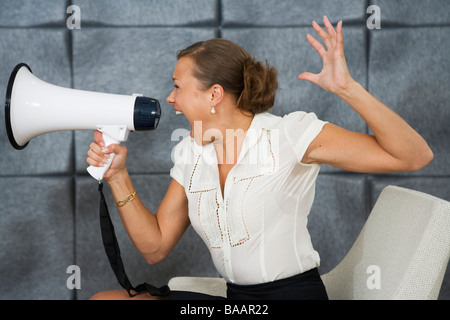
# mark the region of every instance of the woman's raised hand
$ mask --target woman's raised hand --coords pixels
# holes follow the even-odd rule
[[[339,21],[335,30],[326,16],[325,15],[323,20],[327,31],[323,30],[315,21],[312,24],[315,30],[323,40],[326,46],[326,48],[310,34],[307,35],[307,40],[319,54],[323,61],[323,67],[321,72],[317,74],[306,72],[300,74],[298,78],[312,82],[320,86],[323,89],[338,94],[348,89],[350,85],[354,81],[349,72],[344,55],[343,44],[342,25],[342,21]]]
[[[87,154],[88,154],[87,163],[90,165],[98,167],[104,165],[112,152],[115,154],[112,162],[110,167],[105,173],[103,178],[108,182],[115,177],[122,173],[126,170],[126,166],[127,148],[118,144],[112,144],[106,147],[103,139],[101,131],[95,131],[94,136],[95,142],[90,143],[90,148]]]

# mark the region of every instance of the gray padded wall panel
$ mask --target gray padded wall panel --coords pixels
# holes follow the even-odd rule
[[[73,264],[74,246],[73,193],[71,178],[46,178],[38,177],[8,178],[0,177],[0,188],[2,195],[2,205],[0,217],[0,241],[1,245],[0,256],[0,280],[1,284],[0,299],[69,299],[73,298],[73,292],[66,287],[66,280],[69,275],[66,273],[67,267]]]
[[[27,0],[2,0],[0,14],[0,27],[21,27],[59,25],[65,26],[65,22],[67,18],[65,13],[66,11],[68,0],[47,0],[35,1],[31,3]]]
[[[321,21],[323,15],[327,15],[333,23],[342,19],[348,21],[361,21],[365,16],[365,5],[364,1],[356,0],[345,0],[339,1],[327,0],[323,1],[305,0],[286,0],[282,1],[262,0],[222,0],[223,12],[223,26],[241,25],[248,26],[287,26],[310,25],[312,20]]]
[[[308,221],[308,227],[313,245],[320,255],[321,261],[319,269],[321,274],[327,273],[335,267],[345,256],[353,244],[360,232],[368,216],[366,205],[367,184],[364,175],[333,175],[319,174],[316,185],[316,199],[328,199],[325,201],[314,201]]]
[[[394,1],[388,0],[370,0],[371,3],[380,7],[382,18],[382,28],[384,23],[396,26],[399,25],[408,25],[412,26],[417,25],[429,25],[448,24],[450,21],[450,1],[430,0],[398,0]]]
[[[413,174],[417,175],[440,174],[450,175],[449,163],[450,151],[450,127],[447,122],[450,117],[450,56],[448,52],[450,45],[450,27],[419,27],[415,28],[394,28],[371,34],[369,73],[369,91],[380,99],[398,113],[426,139],[435,155],[433,162],[424,169]]]
[[[214,0],[192,0],[188,1],[182,0],[167,0],[163,1],[157,0],[135,0],[121,1],[99,0],[94,1],[86,0],[72,0],[73,4],[80,6],[83,10],[83,21],[89,24],[115,26],[147,26],[151,25],[155,26],[168,25],[190,26],[195,25],[209,25],[218,23],[218,1]]]

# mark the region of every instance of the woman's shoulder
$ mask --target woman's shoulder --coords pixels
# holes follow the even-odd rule
[[[297,126],[302,124],[307,125],[318,120],[319,120],[317,116],[314,112],[300,111],[294,111],[280,116],[267,112],[258,115],[258,121],[260,125],[258,126],[263,127],[268,129],[272,128],[281,127],[286,127]]]
[[[294,111],[284,115],[283,118],[286,121],[299,121],[310,120],[314,120],[318,119],[316,114],[314,112],[300,111]]]

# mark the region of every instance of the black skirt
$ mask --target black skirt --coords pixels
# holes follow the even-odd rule
[[[164,300],[253,300],[328,300],[328,298],[325,287],[321,279],[317,268],[315,268],[300,274],[287,278],[265,283],[252,285],[240,285],[227,283],[227,298],[208,295],[199,293],[183,291],[171,291],[170,295],[164,298]]]

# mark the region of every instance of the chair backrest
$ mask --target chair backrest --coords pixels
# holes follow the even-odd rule
[[[421,192],[394,186],[387,186],[382,191],[359,236],[345,258],[332,270],[322,277],[330,299],[351,299],[355,300],[376,299],[437,299],[449,259],[450,253],[450,202],[429,195]]]

